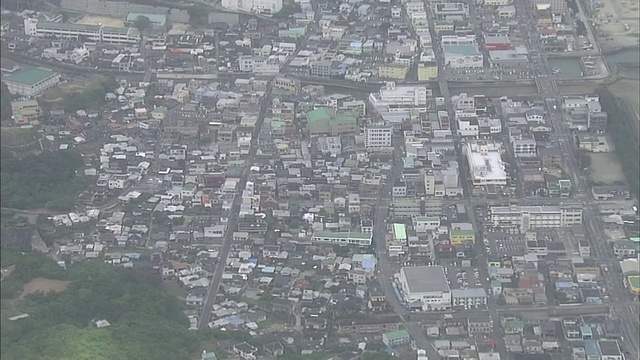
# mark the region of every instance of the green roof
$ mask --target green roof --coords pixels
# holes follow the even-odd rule
[[[34,85],[51,76],[55,74],[55,72],[46,69],[38,68],[24,68],[26,69],[19,70],[7,77],[6,81],[28,85]]]
[[[399,330],[388,332],[384,334],[387,339],[392,340],[401,339],[410,336],[407,330],[401,329],[403,330]]]
[[[394,237],[397,239],[405,239],[407,238],[406,233],[406,228],[404,224],[393,224],[393,229]]]
[[[74,23],[57,23],[49,22],[39,21],[36,25],[37,28],[44,29],[67,30],[70,31],[95,31],[95,32],[99,31],[100,27],[99,25],[80,24]]]
[[[332,115],[329,110],[328,108],[318,108],[307,113],[307,119],[309,123],[329,118],[330,119]]]
[[[630,276],[628,277],[628,281],[631,286],[632,287],[636,289],[640,288],[640,276],[636,276]]]
[[[445,53],[449,53],[467,56],[482,55],[479,51],[477,46],[473,45],[445,45],[444,44],[443,49]]]

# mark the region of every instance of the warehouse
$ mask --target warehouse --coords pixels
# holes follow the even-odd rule
[[[58,84],[61,75],[50,70],[39,68],[26,68],[18,71],[3,79],[11,93],[15,95],[30,96],[37,96]]]
[[[501,50],[495,50],[489,51],[489,63],[492,68],[515,68],[524,67],[528,66],[529,62],[526,50],[524,51],[518,48],[519,49]]]
[[[451,305],[451,291],[442,266],[418,266],[414,267],[403,267],[400,272],[399,279],[401,289],[406,301],[413,306],[420,306],[423,311],[442,310],[449,308]]]
[[[452,69],[460,69],[467,68],[479,69],[483,68],[483,54],[481,53],[476,45],[444,45],[443,49],[445,57],[445,66]]]

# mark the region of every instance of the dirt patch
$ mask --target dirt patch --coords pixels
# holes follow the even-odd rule
[[[610,152],[608,153],[594,153],[590,154],[591,160],[591,176],[596,183],[611,184],[618,182],[624,182],[625,180],[622,167],[618,161],[614,152]]]
[[[14,265],[9,266],[9,267],[1,269],[0,274],[0,281],[4,280],[5,278],[9,277],[14,270],[15,269],[15,265]]]
[[[637,46],[638,42],[638,36],[640,29],[640,24],[639,20],[640,16],[638,4],[639,0],[606,0],[597,2],[600,5],[591,18],[597,28],[597,33],[599,36],[601,44],[607,47],[620,47]]]
[[[122,19],[113,17],[102,16],[90,15],[86,15],[80,19],[76,21],[76,24],[89,25],[101,25],[115,27],[123,27],[124,23]]]
[[[42,278],[35,278],[24,285],[22,294],[21,294],[20,298],[23,298],[27,295],[39,292],[47,293],[52,292],[60,292],[65,290],[70,282],[68,281],[57,280]]]

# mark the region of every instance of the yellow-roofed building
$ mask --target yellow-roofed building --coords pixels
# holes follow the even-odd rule
[[[404,80],[407,76],[409,71],[409,67],[405,65],[397,64],[384,64],[380,65],[378,74],[380,78],[400,80]]]
[[[422,63],[418,65],[418,80],[421,81],[426,81],[433,80],[437,79],[438,75],[438,67],[436,63],[435,62],[433,63]]]

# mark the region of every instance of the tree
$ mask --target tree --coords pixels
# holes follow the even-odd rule
[[[0,89],[0,120],[4,122],[5,121],[10,121],[12,116],[12,111],[11,107],[12,95],[9,90],[6,84],[2,81]]]
[[[145,16],[139,15],[141,16],[136,17],[134,21],[134,27],[138,29],[140,33],[143,33],[151,24],[151,22],[149,18]]]

